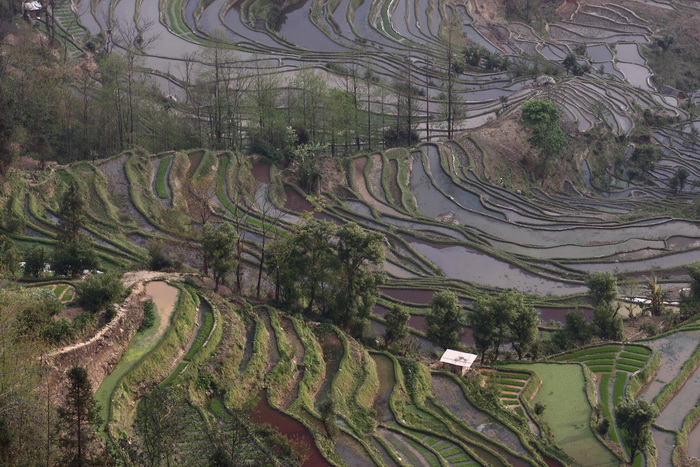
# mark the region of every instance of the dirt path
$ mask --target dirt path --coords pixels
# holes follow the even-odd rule
[[[119,308],[115,316],[111,321],[89,340],[81,342],[61,348],[49,354],[48,357],[54,357],[72,352],[82,347],[85,347],[103,338],[113,330],[118,327],[123,325],[124,318],[129,312],[133,312],[135,307],[140,306],[139,303],[143,295],[146,291],[145,283],[149,281],[162,280],[182,280],[183,274],[164,273],[148,271],[129,272],[123,276],[122,281],[125,287],[131,288],[130,294]]]

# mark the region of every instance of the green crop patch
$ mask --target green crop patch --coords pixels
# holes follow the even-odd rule
[[[591,371],[595,373],[611,373],[612,371],[612,366],[593,366],[589,367],[590,370]]]
[[[167,182],[166,178],[167,170],[174,156],[163,157],[160,161],[157,172],[155,186],[156,184],[156,191],[158,195],[161,199],[168,199],[168,193],[166,187]]]
[[[620,358],[616,361],[617,366],[624,365],[631,367],[634,367],[638,369],[643,367],[646,363],[641,361],[635,360],[631,360]]]
[[[582,465],[589,463],[592,458],[600,465],[618,465],[619,463],[615,457],[595,436],[590,426],[592,411],[586,392],[586,382],[582,366],[572,364],[562,364],[536,363],[534,364],[510,364],[505,367],[509,367],[533,371],[542,379],[542,385],[532,403],[539,402],[545,404],[547,408],[542,416],[544,420],[550,426],[555,440],[565,452]]]
[[[628,374],[623,372],[615,372],[615,380],[613,388],[613,403],[616,407],[624,398],[624,389],[628,380]]]
[[[629,352],[624,352],[624,351],[619,354],[619,358],[625,358],[623,359],[633,360],[645,363],[648,361],[649,357],[650,356],[646,355],[637,354]]]
[[[633,373],[640,370],[638,369],[640,368],[623,365],[618,364],[617,366],[616,364],[616,369],[621,370],[632,373]]]
[[[580,362],[583,363],[589,367],[611,366],[614,364],[614,360],[609,359],[606,359],[602,360],[595,360]]]
[[[630,345],[628,345],[624,347],[624,351],[633,353],[641,355],[650,355],[653,351],[645,347]]]

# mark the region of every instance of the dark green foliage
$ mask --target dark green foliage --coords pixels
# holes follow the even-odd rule
[[[474,67],[482,68],[491,71],[503,71],[508,69],[510,65],[510,61],[508,57],[499,55],[489,51],[482,46],[476,45],[471,45],[462,49],[462,53],[465,64]]]
[[[299,225],[291,237],[272,242],[267,250],[266,268],[275,282],[275,297],[293,311],[317,312],[339,324],[363,326],[375,305],[378,294],[378,288],[384,277],[380,270],[384,260],[383,235],[367,231],[352,222],[339,228],[332,223],[311,218]]]
[[[139,327],[139,331],[143,331],[152,327],[155,323],[157,315],[156,304],[150,299],[143,302],[143,306],[144,316],[141,326]]]
[[[13,276],[18,272],[20,267],[19,260],[19,254],[14,242],[11,238],[4,235],[0,235],[0,276],[9,275]]]
[[[524,294],[513,290],[507,290],[494,297],[481,297],[476,300],[473,308],[473,312],[468,315],[468,321],[474,332],[475,345],[482,354],[482,362],[484,361],[486,352],[493,347],[494,353],[497,360],[500,346],[507,341],[511,343],[521,360],[525,354],[530,351],[537,340],[537,328],[539,321],[539,315],[533,307],[526,304]]]
[[[546,405],[542,403],[538,402],[534,405],[534,411],[536,415],[540,416],[543,414],[546,409]]]
[[[95,313],[105,310],[114,303],[123,299],[126,294],[126,290],[117,274],[110,273],[108,274],[100,274],[91,276],[84,281],[76,285],[77,303],[87,311]]]
[[[610,428],[610,422],[607,418],[603,418],[600,422],[596,427],[596,431],[602,436],[606,436]]]
[[[624,328],[622,318],[618,315],[617,311],[609,301],[603,301],[595,306],[593,317],[594,334],[603,339],[619,341],[624,338]]]
[[[384,317],[386,321],[386,329],[384,337],[386,346],[388,346],[395,342],[400,341],[408,336],[409,331],[408,322],[410,318],[410,314],[406,309],[399,305],[394,305],[385,315]]]
[[[62,276],[76,277],[81,274],[84,270],[93,270],[97,268],[98,264],[98,257],[91,242],[80,234],[73,240],[66,243],[61,242],[55,248],[51,260],[51,267],[55,274]]]
[[[553,343],[558,347],[563,350],[588,344],[591,340],[593,336],[593,329],[591,325],[587,323],[582,312],[578,311],[572,311],[565,314],[565,325],[563,329],[556,331],[552,339]]]
[[[430,309],[426,315],[427,331],[427,335],[428,339],[445,348],[456,348],[460,346],[461,342],[461,336],[465,322],[463,309],[458,304],[458,297],[454,292],[448,291],[436,292],[430,302]]]
[[[625,438],[630,449],[631,458],[634,458],[636,454],[646,452],[652,443],[651,425],[659,414],[658,409],[647,401],[641,399],[634,401],[627,399],[615,407],[615,416],[618,426],[626,432]]]
[[[164,245],[158,241],[152,241],[149,245],[149,261],[148,266],[150,270],[157,271],[168,269],[172,269],[175,265],[174,261],[165,253]]]
[[[332,398],[329,398],[319,405],[319,412],[321,416],[324,426],[326,433],[331,439],[338,435],[338,429],[336,420],[337,412],[336,405]]]
[[[405,126],[401,126],[398,131],[393,127],[387,129],[384,133],[384,142],[387,148],[400,147],[408,147],[417,144],[420,140],[417,132],[411,128],[410,132]]]
[[[586,284],[589,289],[589,295],[593,300],[594,304],[597,305],[603,302],[608,302],[610,303],[616,299],[617,295],[617,279],[610,271],[603,272],[597,271],[587,275]]]
[[[687,168],[683,167],[678,167],[675,172],[673,177],[669,181],[669,187],[675,192],[681,192],[684,188],[690,173]]]
[[[25,261],[24,270],[25,276],[34,277],[39,277],[43,272],[45,267],[48,262],[48,255],[46,249],[39,245],[34,245],[27,253],[24,260]]]
[[[663,155],[661,151],[657,146],[650,144],[643,144],[635,147],[629,159],[629,164],[628,171],[630,179],[647,175],[653,170],[656,164],[661,158]]]
[[[694,315],[700,311],[700,263],[696,262],[687,266],[687,269],[690,280],[690,292],[686,293],[682,291],[680,295],[680,313],[682,318],[686,319]]]
[[[77,239],[85,223],[85,218],[86,202],[80,189],[75,185],[71,184],[68,189],[64,194],[60,202],[58,216],[60,219],[61,241],[68,243]]]
[[[3,210],[0,214],[0,228],[12,233],[19,234],[23,233],[25,227],[27,222],[27,219],[25,215],[16,211],[13,207],[13,198],[9,198]],[[2,176],[1,172],[0,176]]]
[[[218,290],[218,286],[222,283],[227,275],[235,269],[237,262],[236,253],[236,245],[238,238],[236,231],[232,224],[228,222],[224,222],[217,224],[208,223],[204,225],[204,231],[201,240],[206,262],[211,266],[215,282],[215,290]]]
[[[522,105],[522,112],[521,121],[523,125],[531,129],[531,135],[529,141],[533,148],[539,149],[541,158],[540,162],[542,174],[546,175],[547,166],[559,155],[561,150],[567,143],[566,138],[559,124],[562,114],[561,110],[554,102],[544,99],[533,99],[526,102]]]
[[[104,465],[104,460],[98,450],[100,449],[97,443],[94,428],[100,425],[99,407],[95,402],[92,390],[92,385],[88,377],[87,370],[83,367],[73,367],[66,373],[68,387],[65,402],[58,409],[58,418],[57,422],[58,442],[61,452],[60,461],[62,465],[71,466],[95,466]]]

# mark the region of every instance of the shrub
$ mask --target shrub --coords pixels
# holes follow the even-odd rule
[[[610,422],[607,418],[603,418],[596,428],[598,434],[604,437],[607,435],[608,431],[610,428]]]
[[[544,412],[546,408],[546,405],[542,403],[538,402],[534,405],[534,412],[539,416],[541,416]]]
[[[156,318],[156,307],[154,302],[150,299],[143,302],[144,317],[141,325],[138,331],[140,332],[150,328],[154,325]]]
[[[126,290],[118,277],[114,274],[93,275],[76,286],[76,292],[78,296],[78,304],[88,311],[95,313],[104,310],[111,304],[123,298],[126,294]]]

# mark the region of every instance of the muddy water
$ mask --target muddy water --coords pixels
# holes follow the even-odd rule
[[[684,362],[688,360],[700,341],[700,331],[687,331],[678,333],[659,339],[646,342],[645,344],[654,349],[658,354],[660,358],[660,366],[654,380],[640,393],[640,397],[648,401],[650,401],[660,393],[664,386],[673,380],[679,373]]]
[[[148,297],[155,303],[160,321],[157,334],[160,335],[169,324],[169,319],[177,303],[179,293],[179,289],[170,285],[163,281],[156,281],[147,283],[145,290]]]
[[[372,465],[372,461],[365,451],[362,445],[351,437],[342,433],[341,435],[335,438],[335,451],[343,460],[348,467],[362,467]]]
[[[374,403],[374,408],[376,412],[376,417],[379,422],[387,423],[395,421],[394,415],[390,407],[389,402],[395,383],[395,377],[393,363],[389,357],[379,354],[372,354],[371,356],[375,362],[380,385],[377,398]]]
[[[529,293],[564,295],[586,291],[586,287],[545,278],[522,270],[506,262],[468,248],[463,246],[441,246],[428,244],[420,241],[413,241],[408,243],[417,251],[442,270],[447,277],[503,288],[510,288]]]
[[[306,467],[327,466],[331,465],[321,454],[316,445],[308,429],[299,421],[273,408],[269,405],[265,394],[261,392],[259,401],[251,414],[251,419],[256,425],[268,424],[272,426],[285,436],[291,441],[300,442],[309,449],[308,458],[302,465]]]
[[[700,369],[696,369],[690,376],[682,388],[663,409],[656,421],[658,425],[671,429],[679,430],[682,426],[684,418],[692,407],[694,407],[700,397]]]
[[[445,407],[456,417],[469,425],[489,438],[505,445],[517,452],[517,453],[529,456],[529,454],[522,445],[516,435],[487,414],[475,408],[465,397],[460,386],[449,377],[436,374],[432,374],[432,380],[433,394],[439,404]]]
[[[344,47],[334,42],[327,36],[314,24],[310,21],[311,7],[311,0],[304,0],[282,14],[281,19],[275,27],[279,35],[296,45],[311,50],[325,51],[326,52],[331,51],[336,52],[346,50]]]
[[[693,429],[688,436],[688,455],[696,458],[700,458],[700,423],[693,428]]]
[[[421,304],[426,304],[430,302],[436,291],[431,290],[409,289],[380,288],[380,292],[383,294],[400,301],[408,303]]]
[[[656,446],[657,454],[657,461],[656,465],[662,467],[673,466],[672,457],[672,453],[675,446],[675,437],[673,434],[652,428],[652,434]]]
[[[266,183],[270,183],[270,164],[263,162],[256,162],[252,167],[251,172],[256,181]]]
[[[448,174],[444,170],[440,161],[440,155],[437,147],[433,145],[428,145],[424,149],[428,157],[430,170],[435,182],[445,194],[457,201],[463,207],[489,215],[505,219],[505,216],[501,213],[490,210],[485,207],[478,195],[455,184]]]

